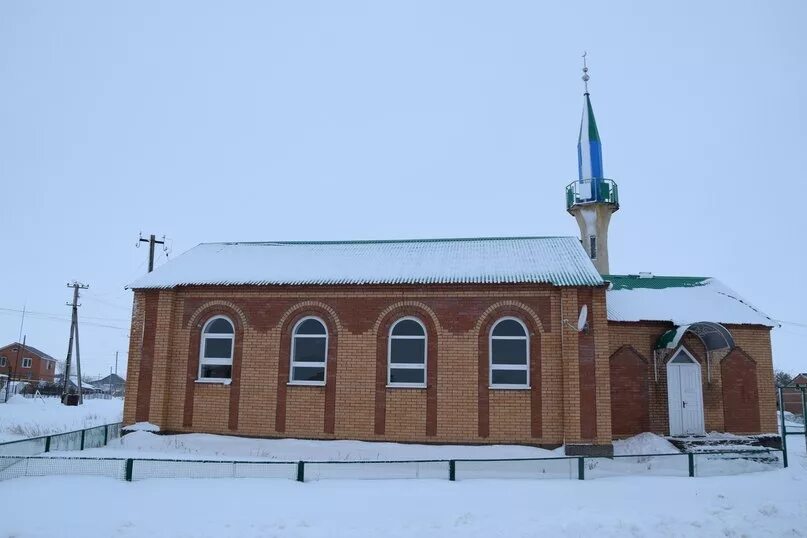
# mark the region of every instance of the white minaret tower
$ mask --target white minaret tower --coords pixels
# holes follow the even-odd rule
[[[604,178],[603,171],[601,143],[590,99],[588,88],[589,76],[585,52],[583,56],[584,106],[578,144],[578,163],[579,179],[569,184],[566,188],[567,211],[575,217],[579,226],[582,244],[600,274],[609,274],[608,247],[608,229],[612,213],[619,209],[617,185],[613,180]]]

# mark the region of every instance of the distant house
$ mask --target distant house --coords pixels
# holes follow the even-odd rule
[[[104,393],[111,394],[114,396],[123,396],[125,391],[125,386],[126,380],[116,374],[110,374],[110,375],[92,382],[93,386],[99,389]]]
[[[40,350],[29,345],[24,346],[17,341],[0,348],[0,374],[4,374],[16,380],[25,380],[53,382],[56,368],[56,359]]]
[[[94,381],[93,383],[82,381],[81,385],[82,393],[85,394],[91,394],[104,392],[101,387],[97,386]],[[78,393],[78,385],[72,376],[68,381],[68,387],[70,393]],[[55,382],[57,386],[62,387],[64,382],[64,374],[55,375]]]
[[[794,377],[791,383],[784,388],[782,395],[784,402],[784,406],[785,410],[803,417],[804,413],[801,390],[796,387],[802,387],[807,386],[807,373],[801,373]]]

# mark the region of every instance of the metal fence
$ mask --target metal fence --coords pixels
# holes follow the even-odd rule
[[[87,448],[96,448],[104,446],[112,439],[120,437],[122,423],[113,423],[85,429],[14,441],[4,443],[0,443],[0,456],[31,456],[54,451],[64,451],[83,450]]]
[[[778,387],[778,403],[780,418],[781,446],[785,457],[785,466],[787,463],[787,450],[788,436],[795,435],[802,436],[807,447],[807,430],[805,418],[807,417],[807,387],[803,386]]]
[[[756,450],[642,455],[634,456],[531,458],[520,459],[372,461],[319,461],[305,462],[144,459],[34,456],[0,456],[0,480],[30,476],[59,475],[82,475],[103,476],[132,481],[160,478],[267,478],[294,480],[302,482],[335,479],[442,479],[449,480],[494,479],[570,479],[582,480],[634,475],[696,477],[740,474],[777,469],[786,466],[782,451],[773,449]]]

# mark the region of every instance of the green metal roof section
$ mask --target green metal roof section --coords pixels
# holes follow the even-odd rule
[[[661,276],[657,275],[645,276],[637,275],[602,275],[603,279],[611,283],[611,290],[653,289],[682,288],[700,286],[705,284],[709,277],[677,276]]]
[[[588,131],[587,136],[589,141],[595,141],[600,142],[600,138],[592,106],[588,92],[585,96],[589,120],[588,125]]]

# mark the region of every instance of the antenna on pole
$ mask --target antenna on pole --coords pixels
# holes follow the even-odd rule
[[[590,80],[590,76],[588,74],[588,69],[586,60],[587,54],[585,50],[582,56],[583,60],[583,69],[582,67],[583,74],[582,79],[584,83],[585,91],[586,96],[589,92],[588,87],[588,81]]]

